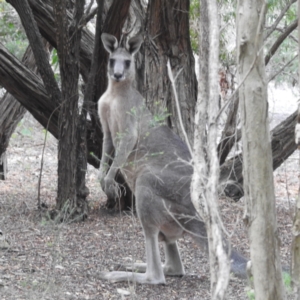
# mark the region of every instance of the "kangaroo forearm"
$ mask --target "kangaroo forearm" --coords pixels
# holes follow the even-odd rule
[[[105,174],[109,167],[109,161],[113,152],[113,146],[111,142],[109,141],[104,141],[103,145],[101,161],[100,166],[100,172],[101,174]]]

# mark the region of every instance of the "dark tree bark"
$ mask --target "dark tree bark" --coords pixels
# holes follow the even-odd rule
[[[85,219],[88,213],[88,208],[86,198],[88,194],[88,190],[79,197],[76,186],[77,172],[77,149],[78,145],[77,141],[78,111],[78,104],[79,98],[78,91],[79,69],[79,55],[81,35],[80,23],[83,17],[85,0],[76,0],[74,6],[67,0],[53,0],[56,30],[57,52],[59,60],[62,95],[62,100],[60,104],[59,117],[59,132],[58,155],[58,185],[56,206],[59,211],[63,211],[73,218]],[[67,16],[68,4],[72,11],[72,19],[70,23]]]
[[[97,48],[98,63],[96,63],[96,79],[101,78],[100,83],[93,81],[93,96],[88,100],[89,104],[87,107],[92,121],[87,123],[88,131],[87,130],[89,152],[94,154],[88,156],[89,162],[98,167],[99,162],[95,157],[101,157],[102,134],[97,112],[97,101],[106,88],[106,54],[101,43],[101,48]],[[42,3],[39,1],[29,0],[32,11],[34,12],[41,32],[51,43],[55,47],[57,47],[55,36],[55,23],[53,17],[53,11],[51,1],[46,0]],[[109,8],[105,13],[106,19],[103,26],[103,30],[120,37],[122,27],[126,19],[131,0],[121,1],[114,0]],[[80,68],[83,79],[87,82],[89,69],[91,64],[91,56],[94,42],[93,37],[89,31],[83,29],[80,53]],[[123,192],[120,199],[117,201],[123,207],[131,207],[132,199],[133,198],[131,192],[125,183],[123,178],[119,175],[116,180],[123,186]],[[84,176],[81,171],[81,176],[77,177],[77,195],[85,198],[89,190],[85,187]],[[83,140],[79,144],[80,149],[78,149],[77,158],[81,157],[78,169],[84,170],[87,168],[81,168],[84,164],[85,156],[80,150],[85,151]],[[108,206],[112,207],[117,203],[114,199],[109,199]],[[83,129],[83,124],[84,116],[82,115],[79,131]],[[53,120],[56,123],[57,114],[54,112]],[[118,22],[113,21],[116,14],[118,17]],[[71,14],[68,14],[69,22],[71,22]],[[52,132],[57,138],[57,132]],[[77,134],[83,136],[83,132]],[[90,18],[89,14],[86,18]],[[99,38],[101,34],[100,29]],[[46,126],[44,121],[44,126]]]
[[[88,78],[88,82],[86,83],[83,102],[78,122],[77,139],[77,150],[76,157],[77,163],[76,178],[77,198],[81,199],[85,199],[89,192],[89,191],[86,185],[87,156],[87,119],[90,103],[96,102],[94,100],[96,88],[96,74],[98,63],[98,54],[100,46],[100,35],[102,23],[102,19],[103,9],[104,0],[97,0],[98,8],[96,24],[95,44],[92,59],[91,69]]]
[[[23,64],[7,51],[5,47],[0,42],[0,82],[7,91],[9,93],[30,112],[37,121],[48,130],[56,138],[58,138],[59,131],[58,130],[58,119],[59,111],[51,100],[40,78],[26,67]],[[91,122],[87,121],[87,137],[88,151],[95,153],[100,150],[101,155],[101,138],[95,139],[94,137],[94,128]],[[88,162],[95,167],[99,167],[99,161],[92,156],[88,155]]]
[[[290,116],[285,120],[275,127],[271,132],[271,136],[272,140],[271,142],[273,162],[273,170],[277,169],[297,148],[294,138],[294,132],[297,121],[297,111]],[[243,158],[242,153],[228,160],[221,166],[221,170],[220,177],[221,182],[228,182],[225,187],[224,191],[227,196],[237,201],[244,195],[243,185],[243,181],[242,166]]]
[[[16,10],[20,18],[33,52],[35,58],[39,73],[44,83],[46,89],[50,96],[52,101],[58,104],[61,102],[61,93],[59,89],[58,85],[55,79],[54,74],[48,60],[48,56],[43,45],[42,38],[38,29],[37,25],[35,21],[27,0],[7,0]]]
[[[180,127],[173,93],[170,81],[168,77],[166,64],[169,59],[175,77],[178,74],[176,82],[177,91],[184,124],[190,141],[192,141],[193,135],[194,113],[195,105],[197,97],[197,82],[194,70],[194,59],[190,43],[189,28],[189,0],[181,0],[177,1],[169,0],[149,0],[147,22],[145,30],[146,34],[145,41],[145,73],[144,94],[147,104],[151,109],[153,114],[157,114],[157,101],[159,107],[165,106],[171,115],[167,119],[168,125],[180,135],[182,136],[182,132]]]
[[[0,81],[3,87],[23,105],[35,118],[35,119],[51,132],[57,139],[58,135],[58,111],[55,110],[56,106],[51,99],[46,90],[41,79],[35,74],[27,68],[17,59],[7,51],[5,47],[0,42]]]
[[[26,112],[26,109],[10,94],[7,91],[0,101],[0,109],[1,113],[0,120],[0,179],[5,181],[6,177],[7,166],[6,163],[7,160],[6,155],[6,150],[8,146],[9,142],[11,136],[18,124],[21,120]],[[34,72],[37,72],[37,69],[34,57],[31,49],[29,45],[22,59],[22,63],[27,67]]]

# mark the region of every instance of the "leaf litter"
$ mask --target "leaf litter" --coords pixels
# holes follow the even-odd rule
[[[98,272],[116,270],[120,264],[145,261],[145,252],[144,239],[141,226],[135,214],[131,212],[110,212],[104,208],[105,197],[97,181],[97,171],[88,166],[87,183],[91,193],[89,197],[90,214],[88,219],[81,223],[65,223],[57,224],[41,215],[37,208],[37,187],[40,164],[40,157],[43,141],[43,130],[32,118],[27,116],[28,121],[37,133],[31,136],[18,134],[11,142],[7,152],[9,165],[8,179],[0,182],[0,294],[2,300],[19,299],[130,299],[210,299],[209,263],[206,256],[188,236],[178,240],[186,273],[184,277],[167,277],[167,284],[157,286],[136,284],[127,282],[115,283],[99,280]],[[293,155],[285,164],[274,173],[275,186],[282,265],[289,266],[293,209],[299,186],[298,179],[298,158]],[[226,228],[231,235],[232,246],[249,258],[249,248],[246,230],[242,220],[243,212],[243,201],[234,204],[230,199],[220,199],[220,208]],[[41,190],[41,201],[51,208],[55,206],[57,175],[57,163],[56,140],[50,135],[47,142]],[[248,283],[232,276],[226,299],[248,299],[246,290]],[[293,299],[293,295],[289,294],[289,299]],[[161,248],[162,261],[164,256]]]

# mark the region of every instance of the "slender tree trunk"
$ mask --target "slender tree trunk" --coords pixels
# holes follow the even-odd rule
[[[145,44],[145,72],[144,95],[148,106],[154,115],[158,113],[162,114],[165,112],[158,112],[156,107],[166,107],[168,111],[171,115],[167,118],[168,125],[180,135],[182,136],[171,86],[167,73],[167,61],[170,60],[171,67],[175,76],[178,75],[176,82],[177,91],[184,124],[190,141],[193,139],[194,116],[195,106],[197,95],[197,82],[194,70],[194,59],[190,43],[189,30],[189,0],[180,0],[176,1],[170,0],[151,0],[148,5]]]
[[[292,280],[297,299],[300,300],[300,185],[299,187],[298,196],[295,207],[295,212],[292,231],[293,232],[292,251],[291,269],[292,273]],[[295,142],[297,146],[300,151],[300,104],[299,102],[298,107],[297,123],[295,129]],[[300,63],[300,17],[298,20],[298,58]],[[300,72],[298,75],[298,88],[300,92]],[[298,0],[298,17],[300,12],[300,0]],[[300,71],[300,64],[299,65],[299,73]]]
[[[191,189],[191,194],[192,200],[196,209],[206,224],[208,242],[211,279],[211,291],[212,299],[224,299],[226,290],[229,282],[230,265],[228,255],[223,243],[222,223],[219,215],[218,204],[218,193],[219,163],[217,152],[217,125],[218,103],[219,99],[218,90],[216,79],[218,75],[219,35],[219,28],[217,20],[218,16],[217,5],[216,1],[208,1],[200,0],[200,48],[199,54],[200,72],[198,97],[196,109],[195,122],[194,145],[193,157],[194,167]]]
[[[262,0],[241,0],[237,9],[238,14],[237,23],[238,67],[239,80],[242,85],[239,91],[240,107],[242,121],[243,163],[244,185],[246,205],[245,221],[249,228],[250,252],[255,293],[255,300],[281,300],[285,298],[281,272],[281,266],[279,254],[279,243],[277,235],[277,227],[273,178],[272,157],[269,130],[267,103],[267,84],[264,61],[262,50],[263,42],[263,33],[266,9],[266,2]]]

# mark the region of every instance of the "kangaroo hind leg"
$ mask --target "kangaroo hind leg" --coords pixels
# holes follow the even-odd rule
[[[171,276],[182,276],[186,273],[185,272],[180,256],[179,250],[177,244],[176,240],[175,242],[170,243],[164,242],[165,262],[162,266],[164,275]],[[132,263],[134,264],[124,265],[124,269],[138,272],[146,272],[147,268],[147,263]]]
[[[112,282],[128,281],[141,283],[154,284],[165,284],[165,278],[164,276],[160,258],[158,242],[158,230],[157,232],[150,230],[144,229],[145,238],[146,244],[146,255],[147,265],[145,273],[140,273],[123,271],[103,272],[100,273],[100,278],[108,280]]]
[[[124,281],[129,281],[141,283],[156,284],[165,284],[165,278],[161,261],[159,250],[158,238],[159,234],[159,226],[156,221],[157,217],[160,213],[158,209],[155,205],[159,199],[152,198],[153,195],[150,189],[144,188],[144,185],[139,185],[136,190],[137,212],[142,224],[145,239],[146,253],[146,269],[145,273],[140,273],[124,271],[104,272],[100,274],[100,278],[109,280],[113,282]],[[135,267],[133,270],[136,271]]]
[[[164,241],[165,259],[165,263],[163,266],[164,274],[170,276],[183,276],[185,273],[184,267],[182,263],[177,243],[176,241],[171,243],[165,242]]]

